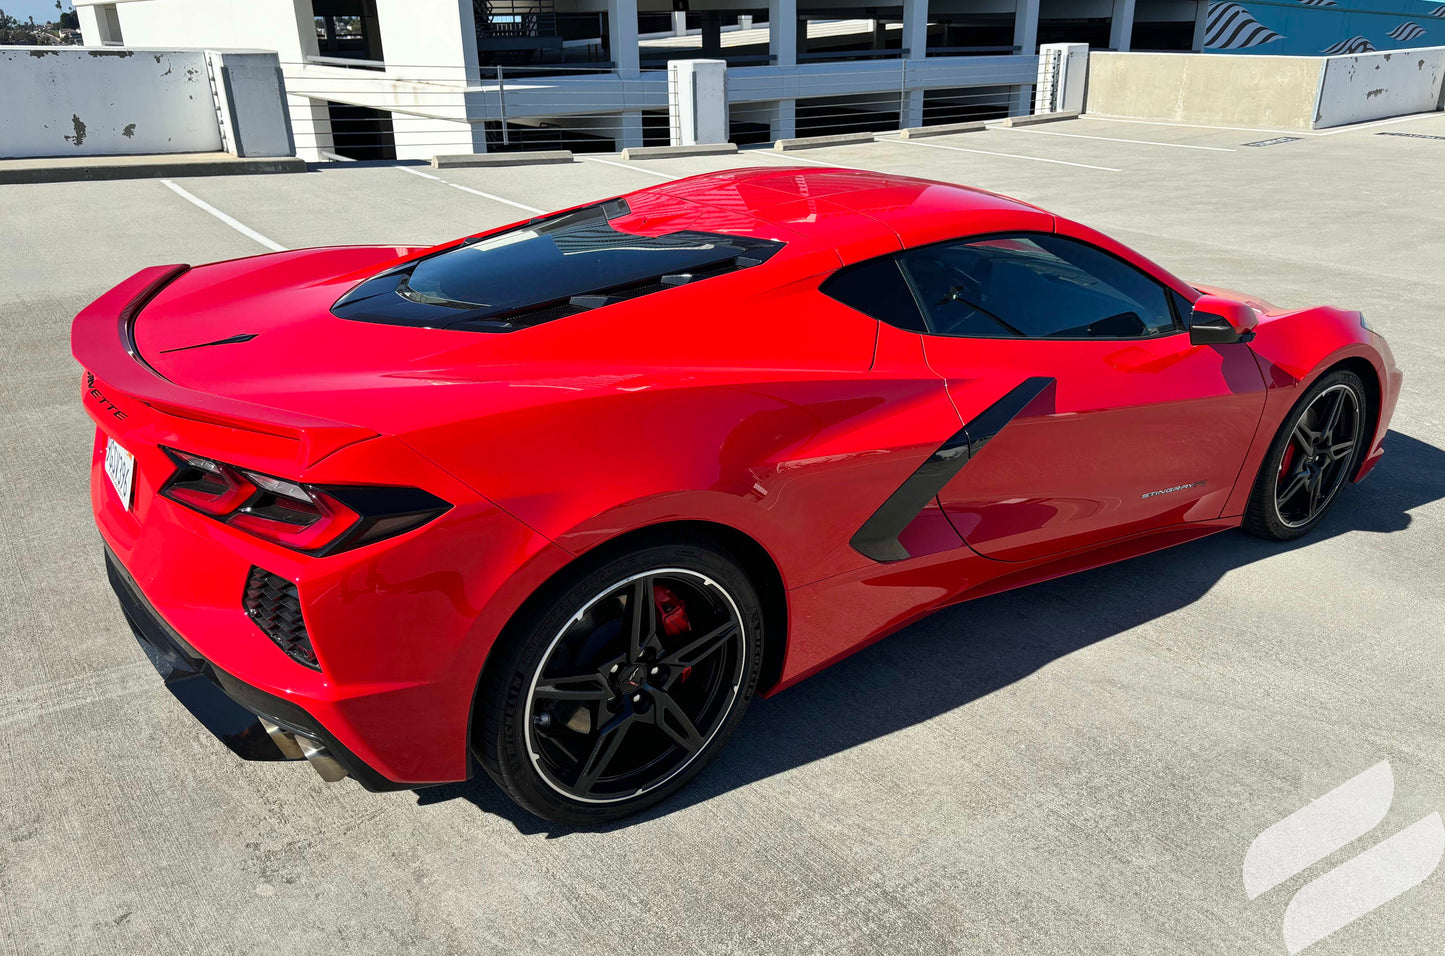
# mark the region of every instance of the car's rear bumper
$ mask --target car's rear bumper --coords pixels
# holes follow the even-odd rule
[[[267,721],[283,731],[315,742],[315,751],[331,759],[369,791],[408,789],[410,785],[392,781],[347,748],[335,735],[298,704],[267,693],[244,682],[209,661],[159,615],[109,547],[105,552],[108,578],[133,633],[170,692],[209,731],[237,755],[248,760],[305,759],[296,754],[287,755],[262,722]]]

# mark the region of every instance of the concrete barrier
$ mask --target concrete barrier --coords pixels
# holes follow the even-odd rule
[[[1006,117],[999,121],[999,125],[1011,128],[1029,126],[1065,120],[1077,119],[1079,115],[1078,111],[1071,110],[1047,113]]]
[[[223,148],[203,51],[168,51],[42,47],[0,48],[0,158],[59,156],[213,152]]]
[[[1338,57],[1109,52],[1098,51],[1090,53],[1086,108],[1089,114],[1193,123],[1272,128],[1286,130],[1308,130],[1439,109],[1445,46]]]
[[[1282,56],[1111,52],[1095,51],[1090,54],[1085,111],[1091,114],[1234,126],[1258,126],[1290,130],[1311,128],[1322,58]]]
[[[874,132],[860,132],[797,138],[780,139],[775,142],[774,149],[780,151],[788,151],[872,142],[878,134]]]
[[[52,157],[0,160],[0,184],[46,183],[153,178],[169,178],[235,175],[250,175],[307,172],[305,161],[295,157],[245,158],[214,152],[201,154],[135,155],[96,157]]]
[[[901,130],[898,135],[900,139],[912,139],[986,130],[987,125],[984,121],[917,127],[913,127]],[[882,139],[882,134],[878,137]]]
[[[0,47],[0,158],[18,158],[228,152],[238,156],[274,157],[294,155],[277,54],[269,52],[57,47]]]
[[[555,164],[571,163],[575,160],[571,150],[544,150],[469,154],[437,155],[432,157],[432,168],[492,167],[522,165]]]
[[[731,143],[683,145],[672,146],[630,147],[622,150],[621,158],[625,160],[636,160],[734,154],[738,152],[738,145]]]
[[[1440,109],[1442,78],[1445,74],[1445,47],[1428,48],[1326,58],[1322,74],[1313,128],[1324,128]]]

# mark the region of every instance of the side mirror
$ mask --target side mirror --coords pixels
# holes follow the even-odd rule
[[[1230,344],[1248,341],[1253,338],[1258,319],[1254,310],[1246,304],[1224,297],[1205,294],[1195,301],[1189,327],[1190,342],[1194,345]]]

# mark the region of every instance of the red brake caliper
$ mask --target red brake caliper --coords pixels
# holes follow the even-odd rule
[[[653,592],[654,601],[661,619],[664,633],[668,636],[676,636],[690,631],[691,627],[684,602],[670,589],[655,582]],[[691,667],[683,669],[678,681],[686,681],[690,673]]]
[[[1288,474],[1290,467],[1293,463],[1296,452],[1296,447],[1292,440],[1286,448],[1282,458],[1278,477],[1282,477]]]

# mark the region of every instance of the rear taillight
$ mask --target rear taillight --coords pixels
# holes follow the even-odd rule
[[[237,510],[256,493],[256,487],[236,470],[213,460],[167,449],[167,453],[178,467],[169,480],[162,492],[166,497],[211,516],[227,515]]]
[[[296,482],[240,468],[202,456],[167,448],[163,449],[178,467],[159,492],[162,496],[269,542],[313,555],[333,554],[399,534],[428,522],[450,508],[448,503],[419,489],[387,486],[319,486]]]
[[[361,516],[334,497],[321,491],[267,476],[246,472],[244,477],[261,489],[262,493],[229,519],[231,525],[278,544],[303,551],[312,551],[324,548],[335,542],[360,521]]]

